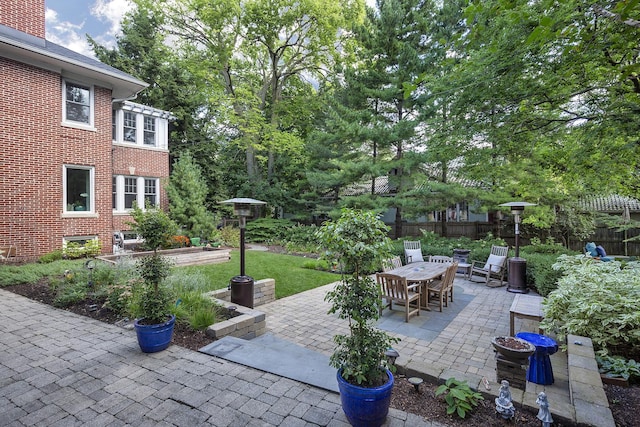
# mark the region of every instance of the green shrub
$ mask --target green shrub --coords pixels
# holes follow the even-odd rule
[[[629,263],[624,269],[619,262],[600,262],[581,255],[573,256],[561,255],[553,268],[564,273],[558,282],[558,287],[550,293],[543,303],[545,317],[541,324],[542,329],[556,332],[560,342],[564,341],[568,333],[591,338],[595,349],[606,354],[611,350],[617,348],[637,348],[640,344],[640,313],[637,309],[640,303],[640,263]]]
[[[309,253],[317,253],[319,245],[316,232],[318,228],[314,225],[308,226],[304,226],[299,224],[286,230],[286,234],[284,238],[284,246],[288,252]]]
[[[64,257],[71,259],[76,259],[86,257],[92,257],[100,254],[101,250],[101,242],[97,239],[91,239],[82,244],[75,242],[71,241],[66,243],[66,244],[62,251]]]
[[[240,246],[240,232],[239,228],[229,226],[225,226],[220,231],[220,237],[223,244],[230,247],[237,248]]]
[[[284,239],[287,234],[287,230],[295,226],[295,224],[289,220],[285,219],[262,218],[247,222],[246,229],[246,239],[249,241],[258,243],[279,244]]]
[[[217,317],[217,311],[215,307],[211,307],[207,308],[198,308],[193,311],[189,317],[189,324],[192,330],[204,330],[216,322]]]
[[[329,263],[325,260],[319,259],[308,259],[310,260],[304,262],[302,266],[302,268],[314,270],[329,271],[331,271],[331,267]]]
[[[467,413],[471,412],[474,407],[478,406],[480,400],[484,400],[481,394],[471,389],[466,381],[461,381],[454,378],[448,378],[446,382],[438,387],[435,392],[435,397],[444,394],[447,405],[447,414],[457,413],[460,418],[465,418]]]
[[[193,330],[203,330],[215,323],[220,316],[219,314],[222,307],[209,297],[203,294],[209,290],[206,275],[199,273],[192,274],[175,274],[169,277],[164,283],[172,289],[177,301],[174,311],[177,321],[188,324]]]
[[[381,292],[379,287],[371,277],[365,273],[373,269],[389,256],[390,243],[387,237],[388,227],[378,219],[376,213],[347,209],[343,209],[339,220],[326,222],[318,230],[318,237],[326,251],[325,259],[332,263],[341,262],[350,273],[344,273],[335,288],[327,293],[324,299],[332,305],[328,314],[337,314],[340,319],[348,320],[350,335],[338,334],[334,336],[335,348],[330,360],[330,365],[341,370],[342,377],[348,382],[368,387],[381,385],[386,381],[387,373],[382,369],[386,364],[385,351],[398,340],[375,327],[375,321],[379,318],[382,305]]]
[[[526,283],[535,287],[536,291],[542,296],[546,296],[552,291],[556,289],[558,280],[562,277],[562,271],[553,269],[553,264],[557,262],[558,255],[550,254],[546,254],[531,253],[520,255],[527,260],[526,275]]]
[[[48,253],[41,256],[38,260],[39,263],[49,263],[63,259],[63,250],[59,249]]]
[[[88,277],[86,271],[79,270],[77,271],[67,270],[62,277],[54,277],[50,282],[50,288],[55,291],[55,295],[53,303],[54,306],[62,308],[71,306],[85,299],[89,290]]]
[[[171,289],[164,283],[159,283],[155,286],[141,281],[134,281],[132,288],[132,295],[129,307],[129,311],[133,317],[140,319],[145,318],[148,324],[159,324],[164,322],[173,307],[173,303],[175,299]]]
[[[133,295],[134,282],[136,281],[132,280],[125,283],[116,283],[106,286],[105,287],[105,298],[106,300],[103,306],[104,307],[109,309],[116,314],[122,316],[128,316],[130,312]]]
[[[94,286],[98,288],[108,286],[113,284],[116,282],[117,274],[116,269],[112,265],[102,262],[98,262],[90,273],[89,277]]]
[[[533,238],[530,245],[521,247],[521,256],[527,260],[526,282],[530,285],[533,285],[542,296],[546,296],[557,287],[557,283],[563,273],[561,270],[557,270],[552,267],[557,261],[559,256],[563,254],[573,255],[577,252],[568,249],[550,239],[543,243],[538,238]]]

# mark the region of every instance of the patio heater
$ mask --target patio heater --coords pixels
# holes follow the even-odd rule
[[[220,202],[223,204],[233,204],[234,214],[239,217],[240,239],[240,275],[232,277],[229,284],[231,295],[231,302],[240,305],[253,309],[254,281],[252,277],[245,275],[245,238],[246,218],[251,216],[251,206],[258,205],[263,205],[267,203],[265,202],[249,198],[234,198]]]
[[[509,207],[514,216],[515,230],[515,257],[510,258],[508,262],[508,282],[507,291],[515,293],[528,293],[528,289],[526,283],[526,260],[519,257],[519,236],[520,234],[519,225],[521,221],[521,216],[526,206],[534,206],[537,204],[519,201],[501,204],[500,206]]]

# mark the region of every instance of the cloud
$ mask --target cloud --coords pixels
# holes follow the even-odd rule
[[[58,2],[52,3],[58,5],[55,9],[47,8],[45,13],[46,31],[46,38],[50,41],[87,56],[94,57],[93,52],[86,39],[88,33],[98,44],[111,48],[115,46],[116,35],[121,32],[121,22],[124,15],[134,7],[130,0],[95,0],[91,6],[87,1],[79,10],[77,5],[72,5],[68,3]]]
[[[52,42],[63,46],[76,52],[89,56],[93,56],[93,53],[86,39],[83,29],[85,25],[84,20],[80,24],[76,24],[60,19],[57,12],[47,8],[45,13],[46,33],[46,39]]]
[[[106,21],[109,25],[108,35],[115,37],[120,31],[122,18],[127,12],[133,9],[133,4],[128,0],[97,0],[91,9],[91,14],[103,22]]]

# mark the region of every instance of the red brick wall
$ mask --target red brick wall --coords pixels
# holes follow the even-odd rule
[[[0,0],[0,23],[7,26],[43,39],[45,38],[45,0]]]
[[[165,180],[169,175],[169,157],[168,152],[130,147],[118,146],[113,146],[113,175],[141,176],[148,178],[160,178],[160,186],[159,191],[161,208],[168,209],[168,200],[166,192],[164,189]],[[130,215],[116,214],[114,217],[114,230],[130,230],[132,227],[126,223],[133,221]]]
[[[3,154],[0,164],[0,246],[17,245],[17,256],[31,259],[62,247],[63,237],[97,235],[103,246],[103,254],[112,252],[112,231],[122,228],[123,217],[114,218],[112,207],[112,177],[114,173],[129,173],[129,165],[136,168],[135,175],[153,177],[168,176],[168,153],[112,146],[111,129],[111,90],[95,87],[94,102],[95,108],[94,121],[95,131],[62,126],[62,80],[58,74],[0,57],[0,116],[2,123],[0,134],[0,145]],[[91,166],[95,168],[95,216],[66,218],[63,212],[63,168],[65,164]],[[161,199],[166,202],[166,196],[161,191]]]

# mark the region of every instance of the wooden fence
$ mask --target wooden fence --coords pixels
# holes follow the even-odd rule
[[[640,256],[640,241],[626,242],[623,241],[629,238],[640,236],[640,229],[632,229],[625,232],[618,232],[605,227],[598,227],[590,238],[583,241],[571,241],[568,246],[575,251],[583,252],[586,243],[592,241],[604,248],[608,255]],[[501,223],[499,233],[496,224],[485,222],[449,222],[446,224],[447,230],[447,237],[455,238],[464,236],[474,240],[485,238],[490,232],[501,237],[511,246],[515,246],[515,239],[513,223]],[[415,236],[421,236],[423,230],[442,235],[442,224],[438,222],[427,222],[423,223],[403,223],[403,237]],[[520,242],[522,246],[530,244],[528,239],[521,237]],[[558,236],[555,241],[562,241]],[[392,225],[392,232],[395,230]]]

